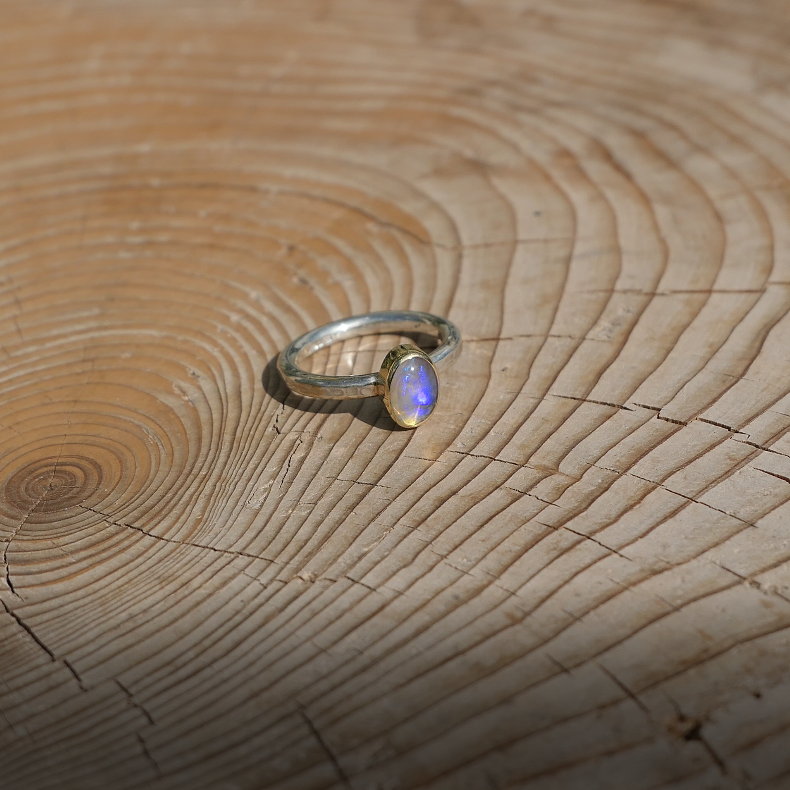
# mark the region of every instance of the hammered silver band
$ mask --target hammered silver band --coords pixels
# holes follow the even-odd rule
[[[416,311],[383,311],[369,313],[332,322],[312,330],[293,341],[279,356],[277,366],[285,382],[294,393],[308,397],[340,400],[375,396],[384,394],[384,381],[379,373],[342,376],[329,376],[307,372],[299,366],[299,362],[331,344],[354,337],[377,334],[424,332],[439,336],[439,346],[426,353],[435,367],[440,370],[453,359],[460,349],[460,335],[455,325],[448,320],[429,313]]]

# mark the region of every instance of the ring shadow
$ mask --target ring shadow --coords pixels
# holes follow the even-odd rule
[[[288,388],[276,367],[279,354],[270,359],[265,367],[261,378],[264,390],[274,400],[297,411],[318,414],[347,413],[373,427],[377,427],[395,432],[404,430],[392,420],[380,398],[366,398],[339,400],[312,398],[295,395]]]
[[[268,361],[262,373],[261,380],[265,392],[274,400],[297,411],[318,414],[350,414],[368,425],[395,432],[411,430],[397,425],[387,411],[382,400],[376,397],[336,400],[304,397],[292,393],[283,379],[277,367],[278,353]],[[430,350],[439,344],[436,337],[422,333],[403,333],[401,337],[407,337],[421,348]]]

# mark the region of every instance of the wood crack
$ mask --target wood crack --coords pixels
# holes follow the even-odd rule
[[[121,681],[116,678],[114,682],[121,690],[125,695],[129,704],[141,712],[151,726],[155,726],[155,721],[147,709],[140,703],[136,699],[132,693]]]
[[[649,709],[631,689],[604,666],[600,662],[596,665],[603,673],[611,679],[613,683],[621,689],[625,693],[627,697],[634,701],[637,706],[646,716],[652,720],[652,717]]]
[[[733,513],[722,510],[710,504],[670,488],[662,483],[641,476],[629,471],[621,471],[613,468],[600,466],[595,464],[590,465],[621,476],[629,476],[652,485],[656,489],[660,488],[690,502],[710,509],[718,513],[733,518],[748,527],[755,528],[759,528],[755,524],[739,517]]]
[[[634,410],[624,405],[618,404],[611,402],[592,399],[573,396],[569,396],[550,393],[552,397],[575,401],[579,402],[605,406],[621,410],[630,411]]]
[[[790,484],[790,477],[786,476],[773,472],[759,468],[755,467],[756,471],[758,471],[773,477],[782,481],[786,483]]]
[[[728,770],[724,761],[703,735],[702,730],[705,722],[705,718],[691,718],[685,715],[676,701],[669,695],[667,696],[676,713],[676,721],[668,727],[671,732],[685,741],[696,741],[703,747],[722,775],[728,775]]]
[[[89,511],[99,516],[109,524],[122,528],[133,530],[152,539],[173,545],[201,549],[223,555],[258,560],[277,565],[277,562],[260,556],[241,551],[226,549],[222,549],[204,544],[202,544],[170,538],[164,536],[156,535],[140,527],[115,520],[111,516],[96,509],[82,505],[78,506],[84,510]]]
[[[21,599],[21,597],[16,591],[12,580],[8,553],[12,543],[19,534],[29,518],[35,510],[46,498],[46,494],[42,494],[27,512],[8,539],[4,546],[2,555],[5,572],[6,583],[11,593],[16,597]],[[54,478],[55,471],[53,470],[50,474],[50,476],[47,486],[48,488]]]
[[[510,465],[519,468],[524,468],[520,463],[493,457],[483,454],[478,454],[465,451],[447,449],[445,452],[472,458],[486,460]],[[424,461],[429,459],[420,459]]]
[[[737,434],[748,435],[741,431],[731,426],[715,421],[706,418],[698,417],[697,416],[696,420],[724,429],[732,433]]]
[[[80,689],[84,692],[88,690],[84,684],[81,677],[72,664],[66,659],[58,657],[23,619],[0,598],[0,603],[5,611],[16,623],[35,643],[49,658],[52,662],[63,666],[72,676],[77,683]]]
[[[136,733],[136,737],[142,752],[153,768],[157,778],[162,778],[164,775],[158,763],[153,756],[149,749],[144,737],[141,733]]]
[[[296,441],[287,458],[285,470],[278,487],[281,489],[285,482],[290,471],[293,458],[299,447],[303,442],[301,436],[297,436]]]
[[[342,767],[338,758],[307,713],[305,708],[300,705],[299,710],[300,715],[309,730],[332,765],[340,782],[347,790],[351,790],[351,786],[349,778]]]

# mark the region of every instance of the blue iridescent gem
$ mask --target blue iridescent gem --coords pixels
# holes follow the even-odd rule
[[[396,422],[405,427],[415,427],[428,417],[436,405],[438,394],[438,380],[434,369],[429,361],[418,356],[408,358],[401,362],[391,376],[389,390],[390,411]]]

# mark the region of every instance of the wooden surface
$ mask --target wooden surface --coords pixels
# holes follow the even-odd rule
[[[0,2],[0,534],[0,784],[6,790],[119,788],[254,790],[734,789],[790,787],[790,36],[785,2],[482,1],[306,0],[299,2],[18,2]],[[466,339],[461,359],[443,377],[438,413],[416,432],[394,430],[379,401],[324,403],[288,397],[270,362],[293,337],[329,319],[386,307],[424,309],[451,317]],[[374,368],[388,346],[365,340],[315,360],[325,370]]]

